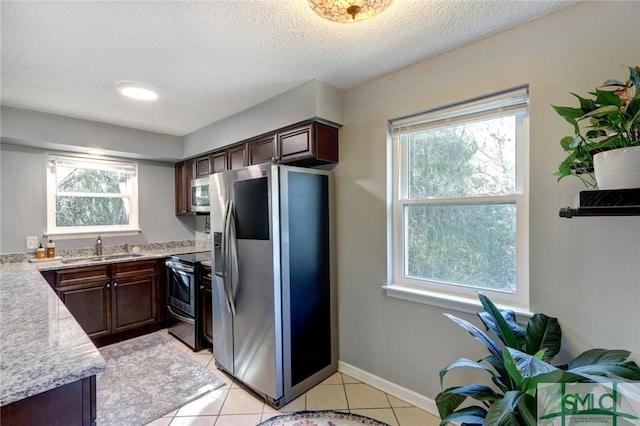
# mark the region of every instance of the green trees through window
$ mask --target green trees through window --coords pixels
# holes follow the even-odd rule
[[[57,233],[125,231],[137,229],[137,163],[78,157],[48,155],[48,224],[49,232]]]
[[[111,194],[121,194],[121,187],[126,188],[126,176],[121,173],[112,171],[85,169],[75,169],[68,174],[58,186],[58,195],[56,199],[56,225],[60,227],[71,226],[127,225],[129,221],[127,203],[126,199],[110,197]],[[83,193],[93,194],[89,196],[67,195],[61,195],[67,193],[77,194]]]
[[[413,278],[485,288],[511,290],[516,289],[516,208],[514,200],[504,199],[489,200],[480,197],[491,195],[506,195],[514,193],[516,185],[515,164],[515,115],[438,128],[408,134],[406,141],[408,145],[408,199],[418,201],[404,204],[405,240],[405,274]]]

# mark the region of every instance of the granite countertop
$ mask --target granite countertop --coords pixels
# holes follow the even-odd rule
[[[208,249],[192,246],[145,252],[141,256],[116,260],[68,263],[57,261],[30,263],[26,262],[4,263],[0,266],[0,407],[20,400],[102,372],[106,365],[100,353],[40,273],[40,271],[79,267],[89,265],[160,258],[176,254],[199,252]]]

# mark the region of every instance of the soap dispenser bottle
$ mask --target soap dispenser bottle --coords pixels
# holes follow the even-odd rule
[[[45,250],[42,245],[42,243],[40,243],[38,248],[37,248],[35,253],[36,255],[36,259],[44,259],[46,255]]]
[[[46,257],[49,258],[54,258],[55,256],[55,243],[50,239],[46,246]]]

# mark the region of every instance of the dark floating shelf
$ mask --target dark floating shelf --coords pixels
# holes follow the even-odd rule
[[[565,218],[595,216],[631,216],[640,215],[640,188],[632,189],[581,191],[579,195],[579,208],[566,207],[559,210],[559,216]]]

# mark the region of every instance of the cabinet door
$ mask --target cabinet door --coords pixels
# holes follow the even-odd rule
[[[156,321],[158,310],[156,294],[157,290],[156,261],[139,261],[141,262],[114,263],[114,271],[111,300],[112,306],[112,331],[116,332],[145,325]]]
[[[302,165],[315,165],[333,163],[338,163],[338,129],[321,123],[312,123],[307,125],[278,133],[277,138],[278,158],[280,163]]]
[[[195,164],[195,177],[197,178],[209,176],[211,167],[210,166],[210,159],[208,155],[207,156],[201,157],[194,160]]]
[[[312,125],[308,125],[306,126],[284,132],[278,134],[278,158],[281,163],[289,163],[314,157],[314,134]]]
[[[232,147],[227,150],[228,166],[228,170],[238,169],[244,167],[248,165],[247,146],[248,144],[244,143],[237,146]]]
[[[191,181],[194,177],[195,170],[194,166],[195,162],[192,160],[175,164],[175,199],[176,215],[185,215],[192,214],[190,210],[191,203],[191,199],[190,189]]]
[[[211,268],[203,265],[202,275],[200,284],[201,298],[201,307],[203,335],[204,339],[210,343],[213,343],[212,304],[212,299],[211,278],[209,274],[211,273]]]
[[[110,320],[110,278],[107,264],[89,267],[75,268],[56,272],[56,291],[61,300],[89,337],[97,337],[111,333]]]
[[[110,319],[109,283],[104,281],[89,283],[84,287],[68,288],[63,287],[58,289],[58,294],[61,300],[85,332],[90,337],[97,337],[111,333]]]
[[[270,135],[270,136],[249,142],[249,149],[250,165],[265,163],[270,163],[275,161],[275,140],[274,135]]]
[[[215,173],[227,170],[227,155],[226,151],[221,151],[223,152],[218,152],[211,154],[210,161],[211,169],[211,173]]]

